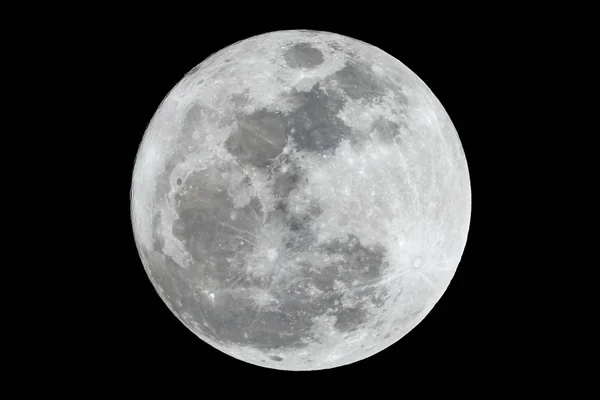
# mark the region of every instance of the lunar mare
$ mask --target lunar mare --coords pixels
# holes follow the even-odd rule
[[[289,370],[318,370],[349,364],[369,357],[399,340],[425,317],[447,289],[464,251],[470,221],[471,191],[466,159],[457,133],[444,108],[425,83],[397,59],[372,45],[334,33],[307,31],[278,31],[245,39],[214,54],[192,70],[167,94],[147,128],[136,157],[131,188],[131,214],[135,239],[144,268],[161,298],[182,323],[208,344],[233,357],[259,366]]]

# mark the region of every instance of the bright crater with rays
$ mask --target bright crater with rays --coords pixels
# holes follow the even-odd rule
[[[370,44],[332,33],[308,31],[278,31],[250,38],[220,50],[188,73],[165,98],[150,123],[138,151],[132,179],[131,208],[134,236],[145,270],[162,299],[180,321],[205,342],[231,356],[253,364],[276,369],[309,370],[332,368],[365,359],[398,341],[427,315],[448,287],[464,251],[470,222],[471,194],[467,163],[457,132],[442,105],[422,80],[395,58]]]

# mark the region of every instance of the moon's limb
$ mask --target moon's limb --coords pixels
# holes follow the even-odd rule
[[[443,107],[424,83],[398,60],[368,44],[331,33],[303,31],[281,31],[250,38],[218,52],[188,73],[164,100],[150,124],[138,152],[132,184],[132,223],[143,264],[159,294],[176,316],[204,341],[232,356],[257,365],[290,370],[324,369],[351,363],[370,356],[398,340],[422,320],[448,287],[463,252],[470,219],[470,184],[467,165],[458,135]]]

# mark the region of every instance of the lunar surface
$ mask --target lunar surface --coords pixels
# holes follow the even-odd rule
[[[191,70],[163,100],[145,132],[134,166],[131,194],[131,214],[135,240],[144,268],[161,298],[180,321],[202,340],[230,356],[258,366],[287,370],[316,370],[337,367],[362,360],[390,346],[421,322],[447,289],[464,251],[470,222],[471,194],[468,167],[458,134],[444,108],[424,82],[397,59],[368,43],[332,33],[309,31],[279,31],[252,37],[221,50]]]

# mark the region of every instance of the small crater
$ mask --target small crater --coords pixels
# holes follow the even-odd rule
[[[176,182],[177,185],[180,186],[181,186],[182,182],[182,179],[180,178],[178,178]]]
[[[420,268],[423,262],[423,260],[421,258],[417,257],[413,262],[413,267],[417,269]]]
[[[274,361],[278,361],[278,362],[283,360],[283,358],[278,356],[272,355],[274,356],[270,356],[269,358]]]
[[[391,335],[392,334],[388,333],[384,336],[384,339],[387,339],[391,337]]]
[[[278,254],[277,250],[273,248],[267,251],[267,256],[270,261],[274,261],[277,258]]]

